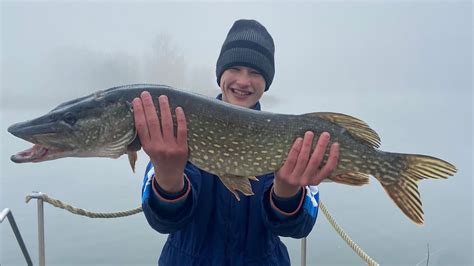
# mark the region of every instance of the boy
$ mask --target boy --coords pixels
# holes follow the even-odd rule
[[[326,133],[321,134],[315,149],[311,152],[311,144],[314,136],[314,132],[306,132],[303,138],[298,138],[294,143],[282,167],[274,173],[258,177],[259,182],[251,182],[254,195],[249,197],[241,196],[238,202],[217,177],[188,162],[187,131],[184,109],[176,108],[177,131],[174,133],[171,111],[166,96],[159,96],[160,119],[157,115],[149,92],[145,92],[133,101],[136,128],[144,150],[150,157],[150,162],[146,170],[142,199],[144,213],[151,227],[161,233],[170,234],[159,259],[159,265],[289,265],[290,261],[286,246],[280,241],[279,236],[299,238],[306,237],[310,232],[316,220],[319,195],[316,186],[336,168],[339,154],[339,148],[337,142],[331,145],[329,157],[326,164],[321,165],[330,135]],[[260,110],[259,100],[271,85],[274,75],[274,46],[273,39],[264,26],[254,20],[238,20],[232,26],[223,44],[216,66],[217,82],[221,89],[218,99],[240,106]]]

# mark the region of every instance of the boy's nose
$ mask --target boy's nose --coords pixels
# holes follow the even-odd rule
[[[248,74],[246,73],[242,73],[238,76],[237,81],[238,85],[245,88],[251,86],[251,80]]]

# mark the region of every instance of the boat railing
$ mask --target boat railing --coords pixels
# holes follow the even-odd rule
[[[15,220],[12,211],[8,208],[4,208],[0,214],[0,223],[2,223],[3,222],[5,218],[7,218],[13,231],[17,241],[19,245],[28,266],[33,265],[29,254],[22,237]]]
[[[62,201],[52,198],[45,194],[40,192],[33,192],[26,197],[27,204],[32,199],[37,199],[38,221],[39,266],[45,266],[45,241],[44,218],[44,202],[48,203],[54,206],[68,211],[74,214],[94,218],[118,218],[133,215],[141,212],[142,211],[141,207],[125,211],[109,213],[101,213],[84,210],[62,202]],[[324,204],[320,200],[319,207],[331,225],[345,242],[369,265],[379,265],[376,261],[371,258],[366,252],[362,250],[338,224],[329,212]],[[9,209],[4,209],[0,215],[0,221],[3,221],[7,216],[18,242],[26,260],[28,265],[33,265],[20,233],[13,217],[13,215]],[[306,258],[307,242],[306,238],[301,238],[301,265],[306,266]]]

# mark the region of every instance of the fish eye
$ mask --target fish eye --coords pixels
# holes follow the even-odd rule
[[[73,125],[76,123],[77,119],[72,113],[66,113],[63,118],[63,120],[67,123],[72,126]]]

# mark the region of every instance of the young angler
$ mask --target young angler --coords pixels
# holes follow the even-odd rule
[[[339,150],[338,143],[331,144],[328,162],[322,165],[323,156],[329,142],[330,135],[324,132],[319,139],[315,151],[310,151],[314,134],[310,132],[295,141],[282,167],[277,172],[257,177],[259,181],[250,182],[255,195],[250,197],[240,196],[239,202],[217,177],[188,162],[187,130],[184,109],[176,107],[177,133],[174,133],[172,116],[166,96],[159,96],[161,118],[158,118],[151,96],[147,91],[133,101],[136,128],[145,152],[150,156],[150,162],[146,169],[142,197],[142,204],[145,216],[152,228],[161,233],[170,234],[159,259],[159,265],[289,265],[290,261],[287,249],[278,236],[298,238],[306,237],[312,229],[318,213],[319,194],[316,187],[324,178],[329,177],[337,165]],[[260,110],[259,100],[271,85],[275,72],[273,39],[264,26],[254,20],[238,20],[232,26],[223,44],[216,66],[217,82],[222,90],[217,99],[239,106]]]

